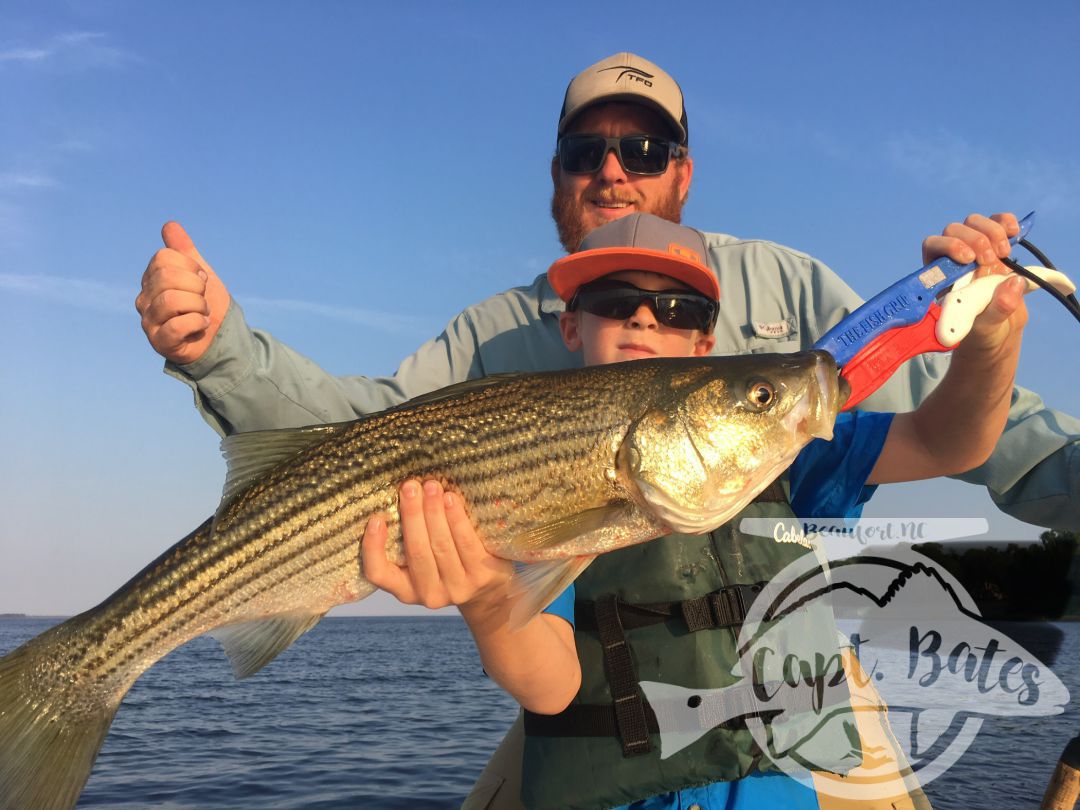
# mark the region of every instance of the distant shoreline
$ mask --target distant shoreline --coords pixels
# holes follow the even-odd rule
[[[450,619],[461,620],[460,615],[455,613],[433,613],[429,615],[406,614],[350,615],[326,616],[323,620],[359,619],[363,620],[374,619],[410,620],[415,619]],[[1080,615],[1068,615],[1054,618],[1011,617],[1007,616],[980,617],[985,621],[1005,621],[1029,623],[1069,623],[1080,622]],[[0,621],[22,619],[53,619],[60,621],[72,618],[69,616],[47,615],[36,615],[17,613],[0,613]]]

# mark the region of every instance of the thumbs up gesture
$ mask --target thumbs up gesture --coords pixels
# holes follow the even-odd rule
[[[169,222],[162,227],[162,238],[165,246],[153,255],[142,277],[142,288],[134,303],[141,316],[142,328],[154,350],[173,363],[185,365],[201,358],[211,344],[224,318],[231,299],[228,291],[206,261],[202,258],[191,239],[179,223]]]

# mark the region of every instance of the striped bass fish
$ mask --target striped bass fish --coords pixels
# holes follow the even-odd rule
[[[496,377],[455,386],[349,423],[234,435],[222,443],[229,470],[217,514],[159,557],[101,604],[52,628],[0,659],[0,809],[49,810],[74,807],[120,702],[135,680],[162,656],[200,634],[211,633],[221,642],[239,678],[255,673],[316,623],[333,606],[362,599],[376,589],[363,577],[360,548],[364,525],[375,512],[389,515],[388,557],[404,563],[397,509],[398,486],[407,478],[436,479],[460,496],[491,554],[528,564],[514,615],[524,621],[552,601],[596,555],[674,532],[703,533],[731,519],[784,470],[812,437],[828,438],[844,396],[834,360],[822,351],[788,355],[652,359],[559,372]]]

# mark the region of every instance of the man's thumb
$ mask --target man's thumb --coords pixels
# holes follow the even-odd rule
[[[161,234],[165,247],[175,250],[187,256],[195,261],[205,270],[212,272],[209,266],[201,256],[190,237],[179,223],[174,221],[168,221],[162,228]]]

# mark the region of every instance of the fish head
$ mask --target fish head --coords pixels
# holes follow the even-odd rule
[[[813,438],[831,439],[836,414],[846,398],[833,357],[824,351],[701,358],[689,364],[672,366],[666,393],[634,424],[620,448],[619,461],[623,474],[637,489],[636,498],[671,530],[687,533],[704,533],[731,519],[792,463],[799,451]]]

